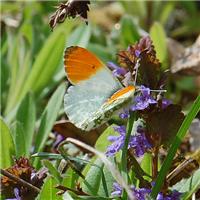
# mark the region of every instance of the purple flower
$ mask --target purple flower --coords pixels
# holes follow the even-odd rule
[[[149,193],[150,195],[151,190],[146,188],[136,189],[135,186],[131,186],[131,189],[135,198],[138,200],[146,200],[146,197]],[[122,194],[122,188],[119,184],[115,182],[114,184],[113,182],[113,193],[112,191],[111,196],[116,196],[120,197]]]
[[[116,182],[114,183],[113,184],[113,193],[112,191],[111,196],[121,196],[122,194],[122,187]]]
[[[169,194],[165,196],[160,192],[157,197],[156,200],[180,200],[180,198],[182,194],[182,193],[179,192],[175,190],[173,191]]]
[[[135,136],[133,136],[129,143],[129,144],[133,149],[134,147],[135,155],[138,157],[142,156],[147,150],[148,149],[152,148],[151,147],[151,146],[147,140],[145,134],[138,134]]]
[[[114,76],[119,77],[123,76],[127,73],[126,69],[118,66],[112,62],[108,62],[107,65],[111,70],[114,70],[112,71]]]
[[[140,56],[141,51],[136,49],[135,52],[135,56],[138,57]]]
[[[114,128],[116,132],[117,131],[120,135],[118,136],[109,136],[108,139],[110,142],[114,142],[109,146],[108,147],[106,153],[107,156],[112,156],[116,154],[116,153],[122,149],[124,144],[125,138],[126,129],[125,126],[119,126]]]
[[[150,104],[156,104],[157,102],[150,94],[150,89],[145,87],[146,86],[141,86],[140,88],[141,94],[135,97],[134,100],[134,105],[131,106],[131,110],[134,111],[139,110],[143,110],[147,108]]]
[[[56,132],[55,131],[55,135],[56,139],[54,143],[53,144],[53,148],[57,148],[60,143],[66,138],[60,134]]]
[[[151,146],[147,140],[144,133],[143,131],[142,133],[140,125],[139,127],[138,125],[137,131],[141,131],[136,134],[135,135],[131,135],[129,140],[128,149],[131,148],[133,148],[136,156],[139,157],[143,155],[147,150],[147,149],[151,148]],[[117,136],[109,136],[108,139],[110,142],[114,142],[109,146],[108,147],[106,153],[107,156],[113,156],[123,148],[125,140],[126,130],[125,126],[120,126],[113,128],[121,135]]]
[[[172,104],[172,101],[165,98],[163,98],[162,101],[162,109],[165,109],[167,107],[171,104]]]
[[[124,110],[124,112],[120,113],[119,116],[121,119],[125,119],[129,118],[129,110]]]
[[[132,188],[133,193],[137,200],[146,200],[146,196],[151,193],[151,190],[147,188],[140,188],[136,189],[133,185],[131,188]]]

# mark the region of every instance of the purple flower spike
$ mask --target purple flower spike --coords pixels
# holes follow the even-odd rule
[[[146,86],[141,86],[140,89],[141,90],[141,94],[137,96],[136,96],[134,100],[135,104],[131,106],[131,110],[134,111],[139,110],[143,110],[147,108],[150,104],[156,104],[157,102],[150,94],[150,89],[145,87]]]
[[[138,127],[138,131],[136,135],[131,135],[130,138],[128,146],[128,150],[129,148],[133,148],[136,156],[139,157],[143,155],[151,146],[147,140],[144,133],[143,129],[140,127]],[[125,126],[119,126],[114,128],[120,135],[118,136],[109,136],[108,139],[110,142],[114,142],[109,146],[107,148],[106,155],[109,156],[113,156],[123,148],[125,139],[126,131],[126,130]]]
[[[112,62],[108,62],[107,65],[111,70],[114,70],[112,71],[114,76],[119,77],[123,76],[127,73],[126,69],[118,66]]]
[[[114,184],[113,182],[113,193],[112,191],[111,196],[121,196],[122,194],[122,188],[119,184],[115,182]]]

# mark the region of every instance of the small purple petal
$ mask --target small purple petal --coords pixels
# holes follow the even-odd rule
[[[133,111],[139,110],[143,110],[149,107],[149,105],[154,104],[158,103],[157,102],[150,94],[150,89],[145,87],[146,86],[142,86],[140,87],[141,93],[141,94],[136,96],[134,99],[134,104],[129,108]]]
[[[120,136],[108,136],[107,140],[108,139],[111,143],[112,142],[116,141],[119,137]]]
[[[107,65],[109,68],[113,70],[113,75],[117,77],[123,76],[127,73],[126,69],[118,66],[112,62],[108,62]]]
[[[115,182],[114,184],[113,182],[113,193],[112,191],[111,196],[121,196],[122,194],[122,188],[119,184]]]
[[[138,57],[140,56],[141,51],[137,50],[135,50],[135,56]]]
[[[164,109],[170,105],[171,103],[172,105],[172,101],[164,98],[162,100],[162,109]]]
[[[125,119],[129,118],[129,110],[125,110],[125,111],[119,114],[119,116],[121,119]]]

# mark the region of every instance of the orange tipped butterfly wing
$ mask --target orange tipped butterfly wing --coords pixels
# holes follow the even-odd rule
[[[119,81],[115,78],[110,70],[93,54],[87,50],[83,48],[75,46],[76,47],[70,47],[65,50],[64,61],[65,70],[67,75],[68,80],[71,82],[72,86],[69,87],[65,95],[64,100],[64,108],[67,115],[70,121],[75,124],[75,126],[84,130],[90,130],[96,127],[109,119],[112,115],[115,110],[119,109],[122,105],[130,100],[134,93],[135,88],[131,86],[124,88]]]

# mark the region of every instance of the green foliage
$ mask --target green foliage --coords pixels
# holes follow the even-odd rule
[[[110,172],[107,168],[105,168],[103,163],[100,159],[96,159],[94,163],[94,166],[91,166],[88,172],[82,185],[83,189],[83,191],[89,194],[96,196],[104,197],[108,197],[112,190],[112,187],[114,180]]]
[[[40,194],[38,195],[37,200],[42,200],[46,199],[51,200],[60,200],[63,198],[60,196],[56,195],[57,191],[58,191],[55,187],[57,183],[57,182],[53,177],[49,176],[50,177],[46,178],[44,185],[42,187]]]
[[[37,152],[42,150],[44,146],[45,142],[52,127],[56,119],[62,103],[63,101],[63,97],[65,90],[65,84],[63,84],[59,86],[49,101],[42,115],[40,124],[38,132],[35,139],[35,147],[34,151]]]
[[[21,156],[26,156],[28,155],[25,139],[25,134],[22,124],[20,122],[16,122],[12,127],[13,140],[14,140],[15,147],[16,157],[19,158]]]
[[[14,145],[10,129],[9,128],[5,122],[4,122],[2,118],[0,118],[0,129],[1,135],[0,156],[0,167],[2,168],[6,168],[10,166],[11,166],[12,162],[12,156],[16,154],[15,153]]]
[[[183,194],[181,199],[184,200],[190,199],[192,195],[193,194],[199,189],[200,185],[200,169],[198,169],[198,170],[194,172],[194,173],[190,178],[186,179],[184,179],[172,187],[173,190],[176,190],[182,193],[185,193]]]
[[[16,118],[17,122],[19,122],[20,123],[22,127],[21,128],[24,133],[24,141],[26,145],[25,146],[26,150],[25,148],[26,155],[30,155],[29,154],[32,144],[33,138],[35,125],[36,119],[36,112],[35,103],[31,94],[27,94],[23,100],[22,101],[17,111]]]
[[[150,29],[150,36],[153,41],[153,43],[155,47],[157,57],[160,61],[160,62],[165,64],[166,67],[164,68],[168,67],[165,62],[166,62],[167,58],[167,41],[164,29],[161,24],[157,23],[154,23]]]

